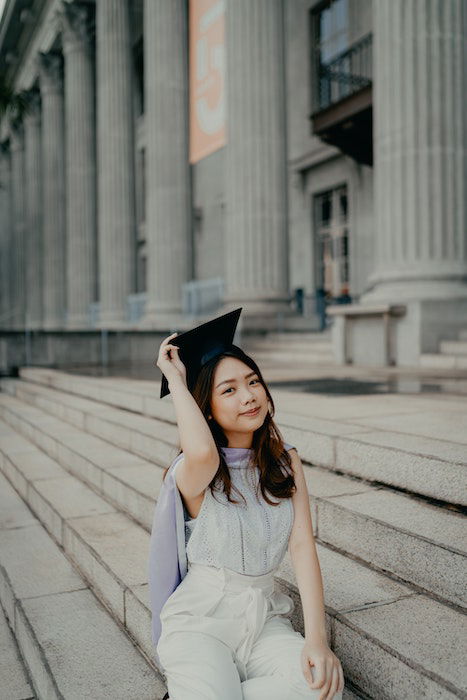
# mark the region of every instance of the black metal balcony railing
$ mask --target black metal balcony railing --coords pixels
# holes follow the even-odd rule
[[[321,63],[318,58],[318,74],[316,83],[314,112],[318,112],[372,84],[372,34],[370,33],[364,37],[326,64]]]

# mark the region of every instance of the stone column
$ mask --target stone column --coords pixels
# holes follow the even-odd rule
[[[66,199],[67,203],[66,220],[67,264],[67,328],[89,327],[89,304],[97,299],[96,279],[97,271],[96,208],[96,169],[93,53],[90,30],[90,9],[88,5],[74,3],[65,5],[62,13],[65,91],[66,155]]]
[[[146,0],[144,7],[145,91],[145,117],[147,141],[146,158],[147,171],[146,176],[146,231],[148,255],[147,264],[147,301],[142,325],[170,326],[181,311],[182,284],[189,279],[189,206],[188,129],[187,118],[188,110],[186,0]]]
[[[128,0],[100,0],[96,5],[97,92],[98,210],[99,297],[100,303],[100,327],[126,326],[127,295],[134,290],[135,258],[134,156],[134,142],[131,83],[132,77],[131,38]]]
[[[11,269],[10,258],[12,247],[11,190],[11,165],[9,148],[7,143],[0,144],[0,328],[7,329],[11,327],[12,323],[10,293],[10,283]]]
[[[466,91],[465,37],[462,18],[467,11],[461,0],[422,0],[418,2],[376,0],[374,4],[374,40],[375,52],[374,75],[375,221],[376,254],[375,269],[370,281],[375,288],[364,298],[369,301],[381,300],[440,299],[467,295],[465,280],[467,274],[466,161],[465,97]]]
[[[25,188],[24,157],[24,133],[22,125],[11,129],[10,136],[11,161],[12,227],[13,239],[11,243],[10,264],[11,276],[10,281],[11,327],[15,329],[23,329],[25,320],[25,285],[24,262],[25,202],[24,192]]]
[[[226,307],[244,305],[244,315],[260,315],[264,319],[280,311],[287,311],[288,284],[286,192],[287,187],[285,129],[283,6],[282,0],[236,0],[226,3],[227,99],[226,196],[227,201],[225,261]]]
[[[66,302],[65,193],[64,137],[64,109],[62,75],[62,57],[57,54],[40,54],[40,83],[42,102],[43,186],[43,229],[44,251],[44,311],[43,326],[47,329],[58,329],[64,327]]]
[[[41,116],[40,96],[36,90],[30,93],[30,106],[29,111],[24,118],[25,144],[25,191],[26,195],[25,260],[26,310],[26,315],[28,327],[36,329],[41,327],[42,323],[43,256],[42,241],[42,171]]]
[[[370,322],[362,315],[352,321],[352,355],[355,362],[361,364],[381,364],[382,358],[378,350],[382,343],[389,344],[396,364],[402,366],[418,366],[421,353],[437,353],[442,339],[456,339],[467,318],[466,157],[466,119],[465,6],[461,0],[419,0],[415,2],[374,0],[374,112],[375,269],[369,280],[369,290],[359,298],[362,305],[377,305],[383,308],[392,304],[403,308],[404,314],[388,323],[389,337],[385,338],[381,319]]]

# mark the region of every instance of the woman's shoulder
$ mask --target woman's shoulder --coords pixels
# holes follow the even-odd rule
[[[293,445],[285,441],[283,443],[284,448],[288,451],[290,451],[291,449],[295,449],[297,448]]]

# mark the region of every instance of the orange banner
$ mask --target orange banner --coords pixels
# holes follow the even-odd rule
[[[225,145],[226,141],[225,116],[225,51],[224,34],[225,0],[189,0],[189,44],[190,48],[189,61],[190,115],[190,163],[194,163]]]

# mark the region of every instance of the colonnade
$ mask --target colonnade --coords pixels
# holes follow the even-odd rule
[[[51,50],[36,55],[37,72],[30,91],[31,108],[21,123],[11,124],[9,135],[0,152],[0,166],[5,184],[1,195],[10,205],[2,214],[2,249],[8,256],[8,280],[2,282],[2,327],[11,328],[77,329],[90,327],[90,304],[99,302],[98,327],[115,328],[127,326],[127,297],[135,291],[136,264],[134,76],[130,0],[100,0],[96,3],[57,2],[58,34]],[[257,0],[254,15],[248,2],[226,3],[228,97],[227,102],[228,142],[225,155],[226,185],[226,261],[220,261],[220,275],[226,278],[225,301],[227,305],[251,303],[251,310],[273,315],[288,305],[286,238],[286,168],[283,76],[270,56],[284,56],[282,0]],[[182,284],[189,280],[191,248],[190,174],[188,158],[188,21],[186,0],[146,0],[144,4],[144,69],[146,161],[146,304],[140,327],[163,328],[174,325],[181,310]],[[245,31],[253,19],[256,31]]]

